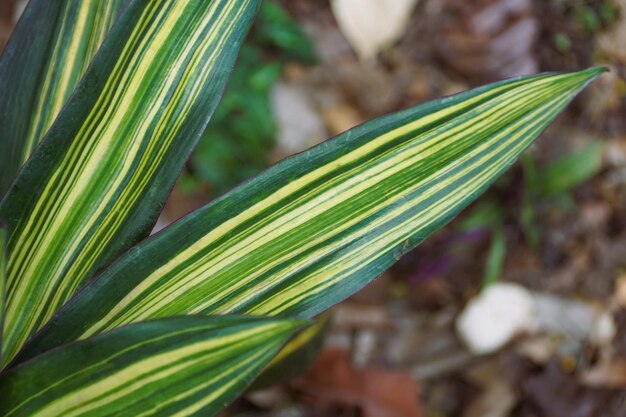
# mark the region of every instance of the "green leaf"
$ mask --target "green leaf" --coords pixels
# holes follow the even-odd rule
[[[0,213],[10,230],[5,345],[8,358],[12,357],[33,331],[37,330],[76,290],[89,277],[149,233],[167,195],[216,106],[234,62],[239,47],[257,10],[259,0],[132,0],[111,30],[79,85],[40,145],[23,168],[0,207]]]
[[[330,326],[331,315],[327,312],[314,319],[313,324],[300,332],[290,340],[272,360],[254,382],[250,389],[261,389],[296,378],[308,370],[317,358],[322,347],[327,332]]]
[[[501,277],[506,255],[506,237],[502,226],[501,224],[494,227],[491,238],[491,244],[485,266],[485,274],[483,280],[483,286],[485,287],[497,282]]]
[[[5,307],[6,285],[6,262],[7,264],[6,249],[7,233],[5,227],[0,224],[0,364],[3,356],[2,347],[3,333],[4,321]]]
[[[205,131],[189,163],[189,174],[209,187],[211,194],[216,195],[222,194],[243,181],[259,173],[270,165],[270,152],[275,146],[276,129],[270,98],[271,88],[280,77],[285,62],[293,59],[303,62],[312,62],[314,56],[312,42],[299,26],[283,9],[275,0],[264,0],[250,33],[241,49],[238,64],[235,68],[224,96],[215,114],[210,128]]]
[[[271,359],[294,331],[303,326],[304,322],[263,318],[186,316],[133,324],[80,342],[68,345],[42,355],[0,376],[0,416],[57,416],[120,416],[214,416],[229,402],[242,392]]]
[[[313,63],[316,59],[315,49],[311,40],[296,21],[274,0],[266,0],[261,7],[254,33],[255,38],[263,45],[274,47],[289,57],[309,63]]]
[[[558,194],[567,192],[588,180],[599,172],[602,166],[602,158],[605,148],[604,142],[596,140],[582,149],[575,151],[551,163],[540,175],[539,185],[542,195],[551,196]]]
[[[269,96],[269,91],[276,78],[280,76],[280,66],[265,63],[261,51],[256,47],[245,43],[241,50],[237,65],[234,70],[225,94],[215,114],[210,128],[206,130],[192,156],[190,163],[194,173],[200,180],[208,182],[214,195],[221,194],[250,177],[257,174],[269,165],[268,154],[274,146],[275,128]],[[260,72],[266,73],[258,78]],[[270,67],[269,71],[262,70]]]
[[[535,205],[540,184],[538,180],[537,170],[535,158],[529,152],[521,157],[521,165],[523,169],[523,190],[521,207],[519,213],[519,222],[528,243],[531,248],[535,249],[539,246],[540,234],[536,220],[536,214]]]
[[[0,196],[4,195],[21,165],[27,160],[35,146],[39,143],[80,79],[127,0],[67,0],[63,1],[31,0],[24,12],[0,60],[0,127]]]
[[[131,322],[184,313],[222,314],[231,312],[309,317],[326,309],[362,288],[433,232],[451,220],[505,171],[586,84],[603,71],[596,68],[569,74],[547,74],[504,81],[444,99],[429,102],[365,124],[280,163],[226,195],[186,217],[141,244],[110,267],[64,307],[33,342],[24,357],[68,341],[79,339]]]
[[[459,225],[462,231],[474,231],[484,229],[493,229],[501,225],[504,219],[503,207],[498,201],[482,199],[480,203],[473,207],[469,213]]]

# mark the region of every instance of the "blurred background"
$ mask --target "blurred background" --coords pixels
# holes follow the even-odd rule
[[[158,230],[280,160],[372,118],[409,106],[504,78],[536,72],[577,70],[593,65],[605,65],[611,69],[582,94],[503,178],[458,218],[411,253],[363,291],[333,309],[329,324],[322,323],[323,344],[317,336],[297,361],[301,366],[316,359],[304,376],[274,386],[252,390],[224,414],[235,417],[622,417],[626,416],[626,0],[266,0],[246,42],[222,102],[181,177],[157,225]],[[0,46],[5,44],[25,1],[0,0]]]

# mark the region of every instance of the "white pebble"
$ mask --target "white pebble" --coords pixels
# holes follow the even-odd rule
[[[496,351],[505,345],[518,334],[530,329],[534,321],[534,308],[532,296],[528,290],[516,284],[508,283],[496,283],[483,290],[481,294],[469,302],[464,310],[457,319],[456,325],[459,336],[471,351],[476,354],[488,354]]]

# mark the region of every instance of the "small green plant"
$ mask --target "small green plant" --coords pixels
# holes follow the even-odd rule
[[[153,236],[147,237],[171,188],[216,107],[244,37],[259,6],[259,0],[72,0],[61,2],[31,0],[0,61],[0,149],[3,199],[0,205],[2,255],[2,372],[0,376],[0,416],[214,415],[246,388],[280,350],[282,345],[315,316],[363,287],[433,232],[446,224],[507,169],[580,90],[603,70],[595,68],[568,74],[551,73],[512,79],[420,105],[368,122],[305,152],[285,160]]]
[[[578,186],[587,182],[601,170],[605,143],[598,139],[584,147],[564,155],[551,162],[541,169],[538,168],[535,160],[531,154],[526,154],[521,158],[524,181],[521,188],[521,205],[513,224],[524,233],[529,246],[536,249],[539,245],[539,226],[536,211],[543,201],[550,201],[552,206],[560,206],[569,210],[576,206],[568,194]],[[503,202],[494,198],[483,198],[469,213],[467,217],[460,225],[463,232],[486,231],[491,233],[491,243],[485,263],[484,285],[488,285],[500,279],[507,250],[504,230],[508,224]],[[501,182],[497,185],[502,189],[510,189],[510,184]]]

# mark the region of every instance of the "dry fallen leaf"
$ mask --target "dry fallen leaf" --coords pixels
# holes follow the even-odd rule
[[[351,302],[345,302],[334,307],[334,327],[338,329],[345,330],[363,329],[368,330],[376,329],[377,330],[393,327],[393,323],[388,310],[383,307],[371,304],[363,304]]]
[[[603,362],[594,367],[583,372],[580,378],[581,383],[587,386],[599,388],[626,389],[626,360],[622,359],[616,359],[611,362]]]
[[[463,417],[506,417],[510,415],[512,410],[518,401],[517,393],[507,378],[508,371],[505,365],[501,362],[499,358],[495,357],[490,360],[473,367],[466,372],[466,378],[481,389],[481,393],[473,397],[469,404],[464,408]]]
[[[337,135],[358,125],[363,121],[356,109],[346,104],[339,104],[323,109],[322,112],[322,117],[328,130],[331,135]]]
[[[464,77],[468,77],[479,81],[487,81],[496,78],[504,78],[537,72],[538,64],[534,52],[534,45],[539,32],[539,23],[533,13],[533,2],[529,0],[447,0],[443,2],[447,17],[442,19],[440,40],[436,44],[437,51],[447,66]]]
[[[622,309],[626,309],[626,272],[621,272],[618,277],[616,281],[615,288],[615,298],[618,304]]]
[[[367,369],[353,369],[348,350],[335,348],[324,351],[308,373],[294,383],[297,389],[304,393],[311,402],[311,407],[315,408],[322,412],[333,407],[341,409],[358,409],[363,417],[422,417],[423,415],[419,401],[418,383],[408,375],[383,370]]]
[[[342,32],[361,59],[366,60],[374,58],[379,51],[397,41],[404,33],[412,12],[418,0],[333,0],[331,4],[333,13]]]
[[[0,51],[1,53],[12,32],[16,19],[14,21],[13,17],[15,6],[15,0],[4,0],[0,2]]]

